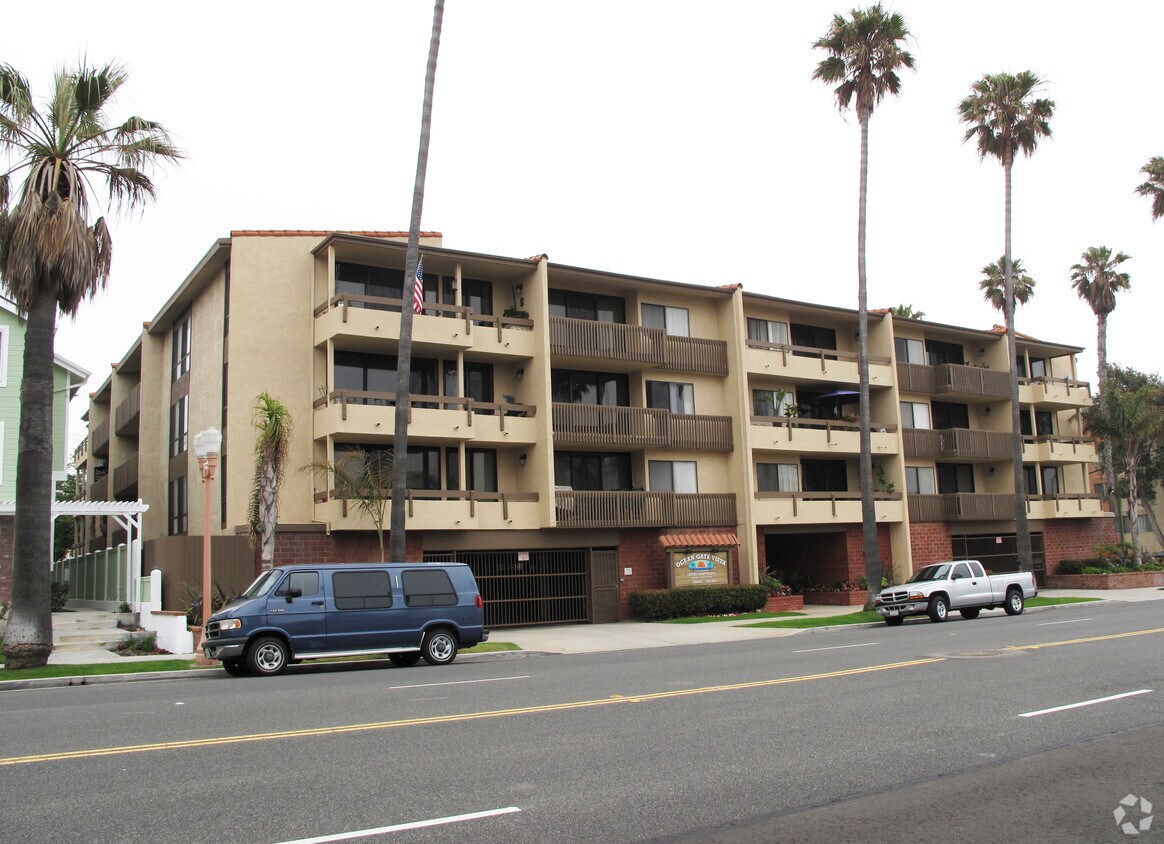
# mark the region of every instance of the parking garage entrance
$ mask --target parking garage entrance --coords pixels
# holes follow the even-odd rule
[[[425,562],[460,562],[468,564],[474,574],[484,602],[485,626],[491,628],[569,623],[604,623],[618,621],[618,553],[612,549],[543,549],[539,550],[466,551],[424,553]]]

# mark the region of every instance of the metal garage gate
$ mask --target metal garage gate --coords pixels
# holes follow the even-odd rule
[[[985,535],[952,535],[953,560],[978,559],[989,572],[1012,572],[1018,569],[1017,540],[1016,534],[989,534]],[[1031,532],[1033,568],[1040,584],[1045,579],[1045,558],[1042,532]]]
[[[486,627],[491,628],[589,621],[589,586],[587,574],[587,552],[583,550],[530,550],[527,560],[519,560],[517,551],[501,551],[425,553],[425,562],[461,562],[469,565],[476,579],[484,601],[484,619]]]

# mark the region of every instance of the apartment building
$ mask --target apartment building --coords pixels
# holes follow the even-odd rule
[[[750,293],[739,286],[697,286],[554,264],[545,255],[520,259],[446,249],[438,233],[421,237],[426,305],[414,319],[408,455],[394,461],[408,473],[408,559],[465,561],[479,576],[491,625],[625,618],[628,592],[695,581],[755,582],[769,568],[824,586],[864,574],[858,465],[856,312]],[[223,432],[222,458],[209,500],[216,566],[254,570],[243,536],[253,469],[254,399],[265,390],[288,405],[295,427],[275,548],[279,563],[374,560],[380,552],[371,520],[324,475],[304,467],[392,449],[400,309],[412,296],[404,275],[404,232],[236,231],[212,247],[91,397],[89,450],[82,459],[92,499],[140,497],[152,506],[143,519],[144,562],[196,583],[185,560],[197,558],[205,512],[191,436],[213,425]],[[1015,557],[1005,334],[872,314],[870,321],[871,384],[877,523],[886,568],[899,580],[922,562],[967,555],[1004,566]],[[1075,378],[1076,347],[1020,339],[1028,510],[1039,564],[1049,568],[1112,532],[1086,479],[1096,446],[1082,434],[1080,411],[1090,403],[1089,387]],[[99,547],[116,537],[95,523],[88,543]]]

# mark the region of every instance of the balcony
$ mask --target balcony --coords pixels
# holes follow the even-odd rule
[[[957,494],[913,495],[909,497],[910,521],[919,522],[958,521],[1015,521],[1015,496],[1009,493],[994,494],[958,493]],[[1095,494],[1079,493],[1041,496],[1026,496],[1026,510],[1029,519],[1043,519],[1098,516],[1101,512],[1101,497]]]
[[[735,527],[737,523],[735,495],[731,493],[690,493],[623,491],[581,491],[559,490],[555,492],[557,526],[561,528],[603,528],[671,526],[680,527]]]
[[[1027,378],[1019,377],[1020,402],[1047,408],[1070,409],[1090,406],[1092,402],[1089,383],[1063,378]]]
[[[810,525],[844,523],[858,524],[862,522],[861,492],[814,492],[810,491],[782,492],[757,491],[755,495],[754,512],[757,524],[799,524]],[[874,505],[877,522],[901,522],[904,516],[901,493],[874,493]]]
[[[816,419],[804,417],[751,416],[751,444],[754,450],[765,450],[827,454],[831,453],[856,455],[860,454],[859,424],[837,420]],[[873,422],[871,434],[872,454],[890,454],[897,453],[896,425],[884,425]]]
[[[631,371],[654,368],[682,372],[727,375],[727,345],[725,341],[667,335],[663,329],[561,317],[550,317],[550,353],[566,358],[600,360],[623,371]]]
[[[484,315],[473,312],[469,307],[426,303],[424,312],[413,317],[413,340],[415,348],[434,352],[464,350],[516,359],[531,358],[537,352],[532,320],[524,318]],[[315,309],[315,342],[319,344],[329,340],[356,345],[366,344],[369,339],[395,341],[399,340],[402,300],[346,293],[335,295]]]
[[[425,440],[460,440],[481,444],[533,444],[539,439],[535,420],[536,406],[504,402],[481,402],[461,397],[410,395],[409,434]],[[340,435],[371,441],[382,441],[394,435],[396,393],[338,390],[314,401],[314,437]]]
[[[985,398],[1005,399],[1010,397],[1010,387],[1009,372],[955,364],[928,365],[898,362],[897,367],[898,386],[900,391],[944,396],[969,400]]]
[[[91,501],[105,501],[109,500],[109,475],[103,475],[102,477],[95,479],[93,483],[90,487],[90,492],[88,498]]]
[[[1096,441],[1093,437],[1078,437],[1041,435],[1039,436],[1024,436],[1023,462],[1051,464],[1094,463],[1099,459]]]
[[[406,529],[411,530],[475,530],[528,529],[541,527],[538,493],[508,493],[446,490],[408,490],[406,502]],[[375,523],[357,500],[343,498],[337,490],[315,493],[315,520],[327,523],[331,530],[375,530]],[[383,525],[386,533],[390,524],[391,503],[385,500]]]
[[[664,409],[555,403],[553,407],[554,442],[556,446],[597,445],[642,448],[652,447],[729,452],[733,449],[731,417],[688,414],[673,414]]]
[[[751,340],[747,340],[745,352],[746,367],[749,373],[766,375],[799,381],[859,384],[858,353]],[[869,355],[870,385],[889,386],[892,382],[891,359],[883,356]]]
[[[132,498],[136,498],[136,490],[138,482],[138,455],[136,451],[130,458],[114,468],[112,488],[115,500],[128,500],[121,497],[129,493]]]
[[[902,430],[906,458],[939,459],[956,459],[964,461],[987,461],[1007,459],[1012,456],[1012,435],[1005,432],[988,431],[956,428],[936,430],[908,428]]]
[[[107,456],[109,452],[110,427],[109,421],[107,418],[91,428],[90,434],[91,452],[92,456]]]
[[[138,436],[138,426],[140,414],[140,385],[135,385],[123,401],[119,403],[114,414],[115,430],[118,435],[136,437]]]
[[[1027,496],[1028,517],[1032,519],[1083,518],[1102,516],[1102,497],[1096,494],[1081,493],[1077,494],[1066,494],[1035,496]]]

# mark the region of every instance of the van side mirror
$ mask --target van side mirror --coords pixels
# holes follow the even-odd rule
[[[303,593],[301,588],[291,588],[286,591],[285,595],[287,603],[291,603],[292,599],[297,597],[301,597]]]

